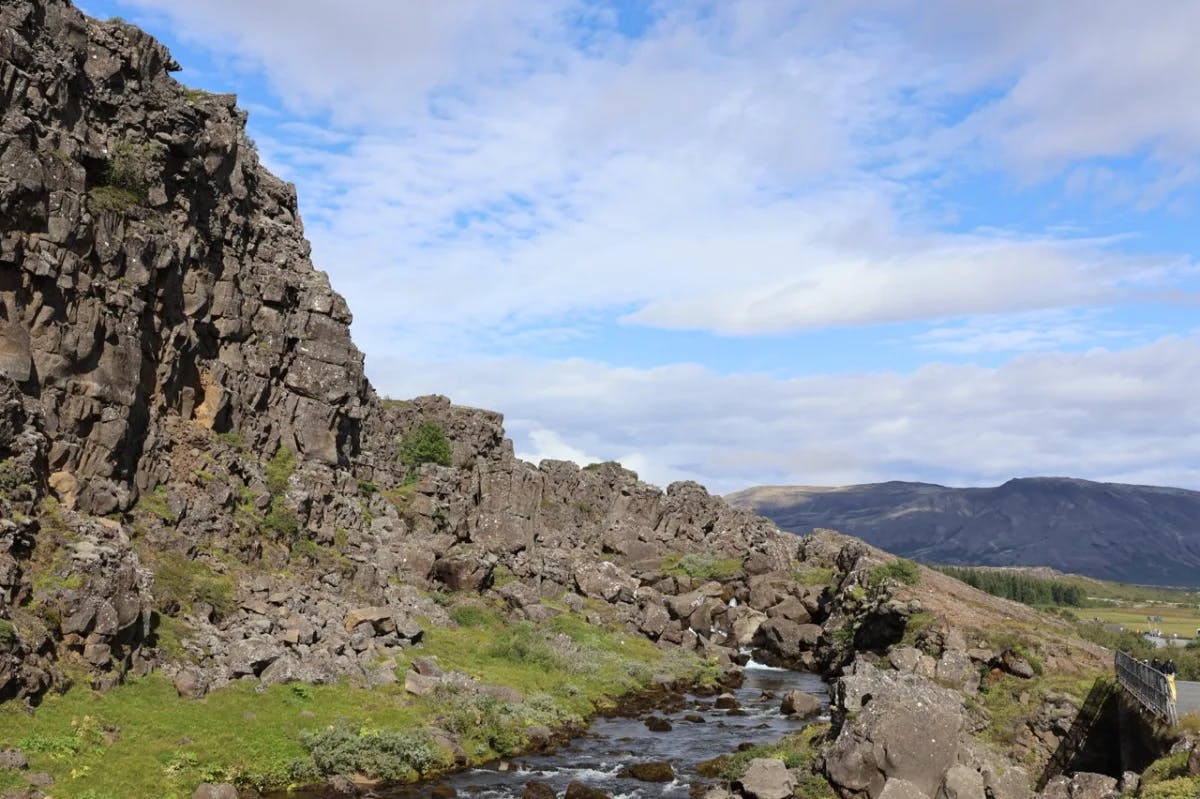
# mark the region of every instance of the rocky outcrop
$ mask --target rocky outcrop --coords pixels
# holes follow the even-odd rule
[[[878,799],[892,780],[903,780],[927,797],[933,797],[949,768],[956,762],[960,735],[966,726],[961,694],[914,675],[883,672],[864,662],[856,663],[853,672],[838,681],[836,702],[840,711],[851,714],[827,755],[826,771],[833,783],[848,795]]]
[[[161,45],[130,24],[88,20],[64,0],[21,0],[0,8],[0,88],[4,96],[0,133],[0,320],[0,371],[40,401],[51,436],[48,468],[73,480],[72,500],[84,511],[98,515],[131,508],[138,495],[170,477],[162,444],[172,437],[168,422],[176,418],[219,433],[236,432],[254,452],[289,446],[314,463],[348,466],[360,450],[361,414],[369,396],[360,355],[348,337],[349,310],[309,261],[292,187],[262,169],[233,98],[188,91],[168,74],[178,67]]]

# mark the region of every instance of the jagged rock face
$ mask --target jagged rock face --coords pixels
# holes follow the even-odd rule
[[[166,479],[168,470],[157,455],[171,416],[220,432],[236,430],[256,452],[288,446],[317,462],[348,465],[359,452],[360,417],[370,396],[359,353],[348,336],[350,313],[323,274],[313,269],[296,210],[295,190],[261,168],[233,98],[187,91],[167,74],[177,66],[163,47],[131,25],[87,19],[63,0],[17,0],[0,6],[0,320],[0,371],[41,402],[51,443],[49,469],[75,478],[79,508],[99,515],[130,507],[136,493]]]
[[[56,666],[61,653],[71,652],[91,669],[96,687],[114,686],[126,672],[151,667],[141,648],[151,633],[150,576],[143,569],[120,525],[110,520],[81,519],[68,512],[39,513],[39,502],[45,494],[47,445],[37,404],[23,397],[11,380],[0,376],[0,700],[40,695],[63,677]],[[42,585],[34,584],[35,571]]]

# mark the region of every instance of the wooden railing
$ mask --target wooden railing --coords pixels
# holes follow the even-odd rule
[[[1178,719],[1175,699],[1167,677],[1159,671],[1123,652],[1115,652],[1114,664],[1116,675],[1120,684],[1150,712],[1167,723],[1173,725],[1177,724]]]

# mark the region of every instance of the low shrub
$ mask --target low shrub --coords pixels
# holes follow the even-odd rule
[[[423,775],[441,763],[441,755],[429,737],[422,732],[406,731],[372,731],[339,726],[316,732],[305,732],[300,735],[301,744],[309,751],[318,770],[325,776],[360,774],[379,780],[394,781],[405,779],[414,774]]]
[[[1200,794],[1200,784],[1195,779],[1188,777],[1178,777],[1163,781],[1144,788],[1141,794],[1141,799],[1196,799]]]
[[[406,469],[410,477],[414,477],[420,466],[426,463],[433,463],[443,466],[451,466],[453,454],[451,445],[441,425],[433,421],[425,421],[406,434],[401,441],[399,457],[400,462]]]
[[[1155,761],[1144,770],[1142,777],[1143,784],[1149,786],[1179,777],[1187,776],[1188,772],[1187,762],[1189,753],[1184,751],[1163,757]]]
[[[166,486],[159,486],[152,492],[142,493],[135,507],[135,513],[152,515],[166,523],[173,525],[178,522],[178,517],[171,509],[167,502]]]
[[[663,573],[667,575],[692,577],[697,579],[716,580],[732,579],[743,574],[743,564],[741,558],[721,558],[711,554],[701,553],[691,553],[691,554],[672,556],[664,560]]]
[[[450,617],[461,627],[480,627],[489,625],[495,618],[494,614],[484,608],[477,605],[466,604],[454,607],[450,611]]]
[[[190,560],[178,553],[168,551],[156,555],[152,562],[154,569],[154,584],[153,591],[160,607],[164,607],[173,602],[186,609],[199,602],[209,604],[218,616],[227,615],[234,608],[234,588],[233,579],[227,575],[219,574],[203,562]]]
[[[563,669],[564,665],[561,658],[541,633],[530,622],[518,622],[507,628],[487,650],[489,656],[515,663],[539,666],[548,669]]]
[[[896,582],[906,585],[916,585],[920,579],[920,567],[915,563],[907,559],[899,558],[891,562],[874,567],[868,574],[868,584],[875,589],[889,582]]]

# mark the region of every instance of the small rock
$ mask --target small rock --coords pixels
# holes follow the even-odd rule
[[[26,778],[27,782],[37,788],[48,788],[54,784],[54,779],[48,772],[35,772],[27,775]]]
[[[419,696],[427,696],[433,694],[441,683],[441,678],[425,676],[413,671],[408,671],[405,676],[405,682],[404,687],[407,692]]]
[[[816,714],[821,710],[821,702],[817,697],[799,690],[793,690],[784,695],[781,705],[781,712],[787,715],[794,715],[802,718]]]
[[[0,769],[19,770],[23,770],[28,768],[28,762],[25,756],[21,751],[14,749],[6,749],[0,752]]]
[[[203,675],[198,669],[183,669],[175,676],[174,685],[178,695],[183,698],[196,700],[203,698],[208,690],[208,684]]]
[[[557,799],[555,791],[545,782],[533,780],[527,783],[524,788],[522,795],[522,799]]]
[[[939,795],[943,799],[980,799],[985,796],[985,785],[983,776],[978,772],[961,764],[955,764],[946,771]]]
[[[887,781],[879,795],[879,799],[927,799],[926,795],[914,784],[905,780],[897,778],[892,778]]]
[[[358,625],[368,622],[375,624],[392,618],[392,611],[385,607],[361,607],[349,611],[345,617],[344,628],[347,632],[352,632]]]
[[[440,784],[434,786],[430,792],[431,799],[455,799],[458,794],[455,788],[449,785]]]
[[[1035,676],[1035,672],[1031,665],[1024,659],[1011,649],[1005,649],[1000,658],[1000,665],[1004,670],[1013,675],[1025,679],[1030,679]]]
[[[669,763],[662,761],[651,761],[651,762],[632,764],[622,769],[619,776],[633,779],[644,782],[670,782],[675,776],[673,768]]]
[[[670,722],[663,718],[655,716],[650,716],[643,720],[645,725],[651,732],[669,732],[673,729]]]
[[[572,781],[568,786],[564,795],[564,799],[611,799],[608,794],[596,789],[590,787],[578,781]]]
[[[714,705],[718,709],[736,709],[740,707],[740,704],[734,695],[728,693],[724,693],[717,698]]]
[[[437,663],[436,659],[431,657],[418,657],[413,659],[411,669],[422,676],[437,678],[443,676],[443,671]]]

